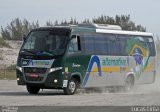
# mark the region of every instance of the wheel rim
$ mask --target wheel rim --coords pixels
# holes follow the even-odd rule
[[[76,88],[76,85],[74,81],[71,81],[69,84],[69,89],[71,93],[75,93],[74,92]]]

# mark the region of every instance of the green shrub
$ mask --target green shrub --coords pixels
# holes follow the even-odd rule
[[[12,65],[11,65],[6,68],[9,70],[16,70],[16,64]]]
[[[16,78],[16,71],[14,70],[4,70],[6,71],[2,70],[0,72],[0,81],[2,79],[15,80]]]
[[[0,47],[4,47],[11,48],[11,46],[7,43],[5,42],[3,38],[0,37]]]

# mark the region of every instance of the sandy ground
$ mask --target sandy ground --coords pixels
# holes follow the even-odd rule
[[[63,92],[60,90],[46,90],[42,91],[37,95],[31,95],[27,93],[25,86],[17,86],[17,84],[15,80],[0,80],[0,105],[22,106],[145,106],[160,105],[160,79],[158,78],[157,78],[155,83],[153,84],[136,86],[133,90],[127,93],[123,92],[115,93],[110,93],[106,91],[101,92],[103,93],[99,93],[93,92],[87,93],[83,90],[79,90],[77,94],[69,96],[63,95]]]
[[[7,41],[5,42],[9,43],[9,45],[13,48],[4,48],[6,47],[0,48],[0,55],[2,56],[3,60],[0,60],[0,68],[1,68],[6,65],[7,66],[13,65],[16,64],[18,54],[21,44],[21,42],[19,41]]]

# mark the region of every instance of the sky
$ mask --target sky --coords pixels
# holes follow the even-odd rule
[[[14,18],[26,19],[30,21],[31,22],[36,21],[38,20],[41,26],[44,26],[47,20],[53,21],[57,20],[60,21],[64,20],[68,20],[72,17],[75,18],[80,21],[84,20],[86,18],[91,19],[95,17],[97,17],[103,14],[103,15],[115,17],[113,16],[118,15],[129,15],[131,16],[131,20],[135,22],[137,24],[141,24],[141,25],[146,27],[147,28],[147,32],[152,32],[155,36],[160,35],[160,0],[0,0],[0,26],[6,27]]]

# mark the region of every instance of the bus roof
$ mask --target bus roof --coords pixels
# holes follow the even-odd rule
[[[85,24],[71,25],[59,26],[43,27],[41,27],[34,30],[38,30],[51,29],[61,29],[72,30],[73,35],[75,32],[75,34],[79,32],[92,32],[101,33],[116,34],[132,35],[147,36],[153,36],[153,34],[151,33],[146,32],[132,31],[126,31],[122,30],[120,26],[117,25],[97,24],[92,23],[89,23]]]
[[[76,26],[78,26],[77,29],[78,27],[81,31],[83,29],[88,31],[90,28],[91,31],[95,31],[97,33],[102,33],[117,34],[132,35],[147,36],[154,36],[152,35],[154,34],[145,32],[133,31],[125,31],[121,29],[123,28],[119,27],[121,26],[115,25],[101,24],[89,23],[85,24],[80,24]]]
[[[126,31],[112,30],[98,29],[96,29],[96,32],[99,33],[104,33],[117,34],[131,35],[147,36],[153,36],[153,34],[151,33],[145,32],[131,31]]]

